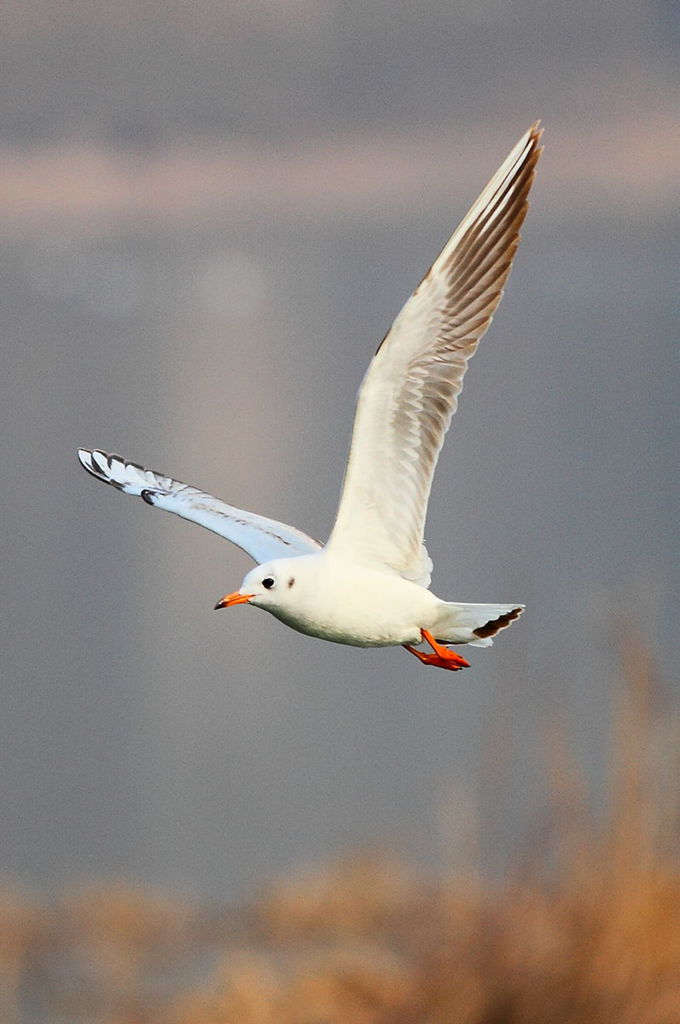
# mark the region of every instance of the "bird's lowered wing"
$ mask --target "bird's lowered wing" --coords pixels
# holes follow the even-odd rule
[[[118,455],[80,448],[77,454],[84,468],[95,477],[126,493],[140,496],[150,505],[170,512],[204,527],[234,543],[259,563],[273,559],[313,553],[322,547],[319,543],[295,528],[232,506],[198,489],[125,460]]]
[[[540,150],[538,122],[525,133],[471,208],[396,319],[372,361],[360,389],[345,481],[334,528],[327,548],[365,564],[387,567],[424,586],[429,586],[431,563],[423,542],[424,521],[436,462],[455,408],[467,366],[489,324],[501,298],[519,240]]]

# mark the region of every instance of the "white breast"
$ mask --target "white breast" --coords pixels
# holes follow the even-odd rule
[[[435,621],[440,601],[429,591],[395,574],[377,571],[352,564],[326,551],[299,560],[302,571],[297,573],[295,591],[282,607],[268,609],[279,619],[298,631],[331,641],[356,646],[384,646],[405,643],[418,643],[421,639],[420,628],[427,628]]]

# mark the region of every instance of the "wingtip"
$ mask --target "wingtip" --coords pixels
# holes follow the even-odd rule
[[[77,457],[82,467],[86,469],[88,472],[92,472],[92,457],[93,453],[92,450],[81,447],[76,448]]]
[[[97,479],[105,479],[102,473],[102,469],[97,462],[97,455],[102,454],[96,449],[88,449],[80,447],[77,450],[77,457],[82,467],[91,475]]]
[[[543,151],[544,147],[541,143],[544,132],[540,118],[539,120],[534,121],[527,131],[527,135],[536,153],[537,159]]]
[[[514,621],[520,617],[525,607],[523,604],[517,604],[506,612],[502,613],[495,618],[491,619],[481,626],[473,629],[472,631],[475,636],[484,639],[489,639],[508,626]]]

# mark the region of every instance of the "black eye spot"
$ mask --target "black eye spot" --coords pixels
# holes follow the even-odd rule
[[[295,580],[292,576],[288,581],[288,585],[287,583],[289,590],[295,584]]]
[[[262,582],[263,587],[268,590],[272,589],[275,585],[275,580],[271,577],[266,577]]]

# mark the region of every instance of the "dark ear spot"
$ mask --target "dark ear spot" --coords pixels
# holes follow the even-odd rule
[[[292,576],[288,581],[288,585],[287,583],[289,589],[292,588],[295,582],[295,580]]]

